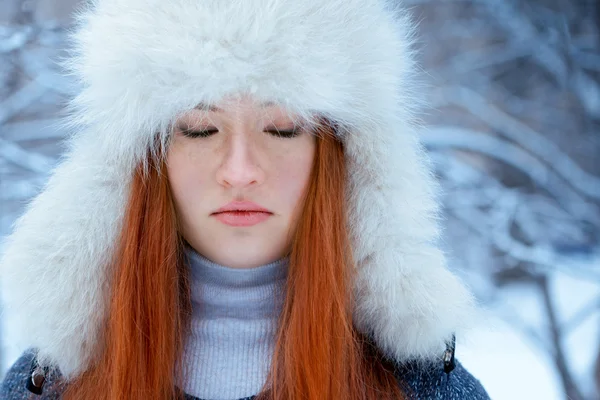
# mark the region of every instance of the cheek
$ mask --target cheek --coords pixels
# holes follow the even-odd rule
[[[313,164],[314,149],[311,145],[308,150],[291,156],[279,165],[283,166],[277,169],[278,178],[277,185],[280,191],[281,198],[288,204],[290,209],[296,207],[302,196],[307,189]]]
[[[202,192],[205,180],[202,174],[203,168],[199,168],[195,159],[187,154],[182,149],[178,149],[168,154],[167,170],[169,182],[178,211],[184,215],[189,213],[193,208],[197,208],[197,203],[193,200],[197,198],[197,193]]]

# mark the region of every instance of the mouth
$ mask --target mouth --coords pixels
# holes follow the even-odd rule
[[[217,210],[212,214],[216,219],[225,224],[232,226],[251,226],[267,220],[267,219],[274,214],[269,210],[257,204],[250,201],[232,201]]]
[[[225,224],[231,226],[250,226],[255,225],[266,220],[273,215],[271,212],[251,210],[231,210],[229,211],[224,211],[211,214],[216,217],[216,219]]]

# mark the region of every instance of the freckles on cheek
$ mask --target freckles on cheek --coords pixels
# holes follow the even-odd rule
[[[189,198],[197,199],[198,194],[202,193],[205,188],[206,184],[207,178],[203,173],[204,172],[201,166],[196,167],[192,166],[187,166],[185,171],[182,175],[182,178],[180,182],[181,188],[184,192],[184,195]]]
[[[188,154],[188,152],[183,151],[172,158],[168,168],[169,172],[169,178],[171,186],[179,203],[184,207],[194,202],[197,197],[197,192],[201,191],[205,178],[202,174],[203,170],[197,161]]]
[[[306,161],[295,164],[291,163],[287,164],[279,169],[278,178],[278,186],[282,197],[290,204],[296,204],[308,186],[310,174],[310,167],[306,165]]]

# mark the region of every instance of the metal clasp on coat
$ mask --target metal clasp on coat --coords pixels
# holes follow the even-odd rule
[[[446,343],[446,349],[443,356],[444,372],[448,374],[455,369],[456,365],[455,357],[455,353],[456,341],[455,334],[452,334],[451,340]]]
[[[48,367],[42,367],[38,365],[35,356],[31,364],[30,373],[27,380],[26,385],[27,390],[37,395],[41,395],[43,391],[43,386],[46,380],[46,377],[48,373]]]

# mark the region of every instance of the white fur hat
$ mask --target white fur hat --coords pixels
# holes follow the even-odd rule
[[[122,220],[133,169],[145,155],[157,133],[164,136],[175,116],[201,102],[214,103],[229,94],[250,93],[258,99],[274,101],[304,115],[316,112],[337,122],[345,147],[349,171],[349,222],[359,274],[354,288],[358,298],[353,318],[358,329],[371,335],[380,349],[397,361],[440,359],[446,342],[473,314],[473,297],[447,269],[444,255],[437,243],[440,232],[438,186],[417,134],[413,115],[415,102],[414,65],[410,47],[412,26],[403,9],[379,0],[97,0],[79,13],[74,50],[68,66],[83,88],[73,100],[68,124],[77,131],[70,139],[68,151],[41,194],[34,199],[7,239],[1,265],[4,301],[10,316],[10,330],[17,332],[21,347],[38,347],[40,360],[58,366],[64,375],[73,376],[87,367],[98,346],[100,326],[107,313],[107,267]]]

